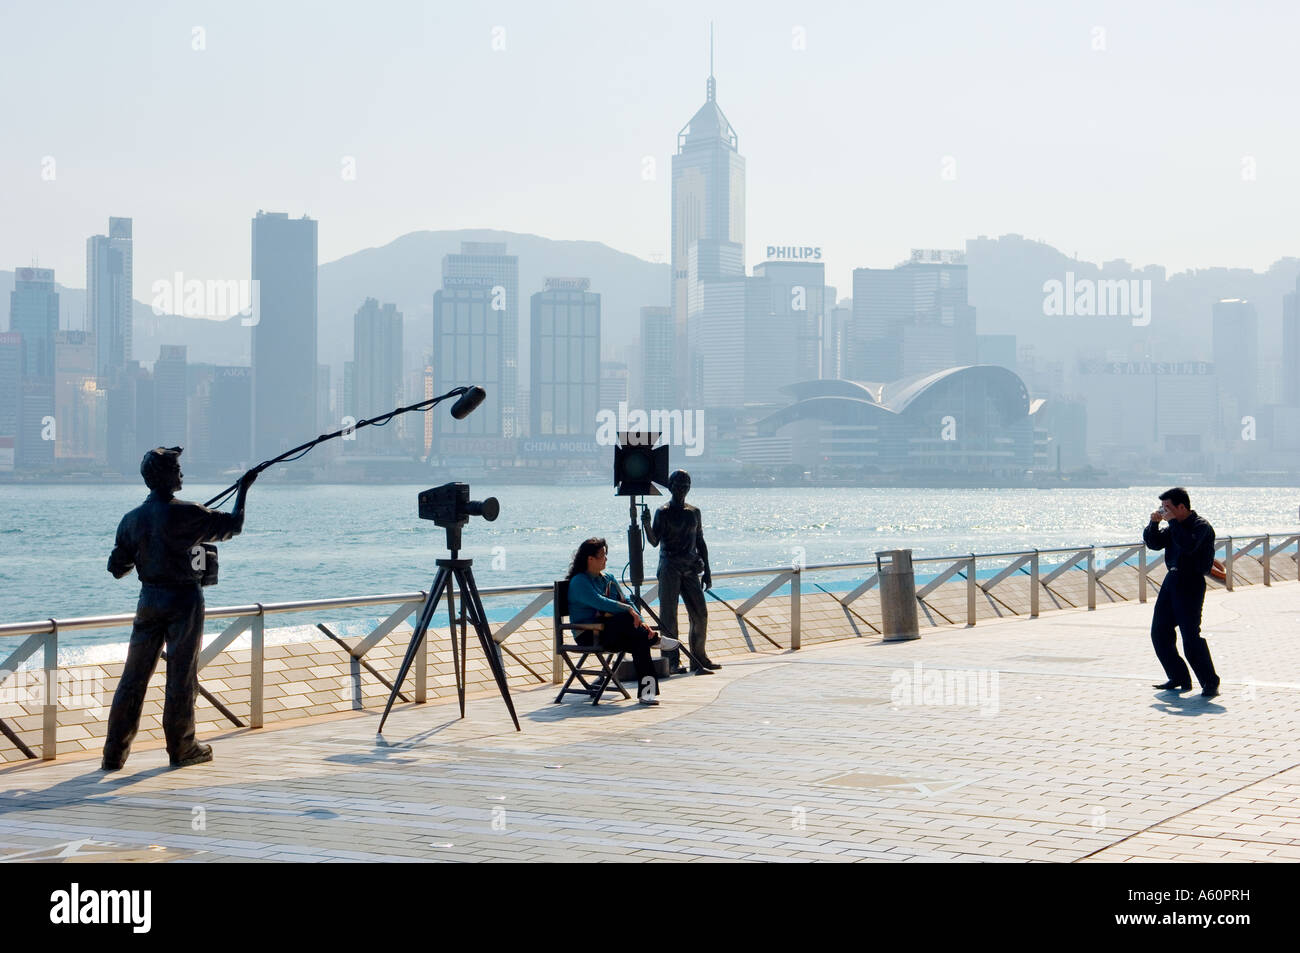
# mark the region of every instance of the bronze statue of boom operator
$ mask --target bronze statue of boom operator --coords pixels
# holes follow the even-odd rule
[[[689,620],[689,642],[692,659],[691,674],[708,675],[722,666],[711,661],[706,654],[707,610],[704,591],[711,588],[711,576],[700,511],[684,501],[692,485],[687,471],[677,469],[670,475],[668,484],[672,499],[657,509],[652,522],[647,508],[642,510],[642,521],[649,544],[659,547],[658,578],[661,634],[667,638],[677,638],[677,606],[679,593],[685,603]],[[671,674],[684,674],[679,651],[665,652]]]
[[[242,476],[233,512],[226,513],[174,498],[183,483],[179,460],[181,448],[158,448],[146,452],[139,470],[151,492],[144,502],[121,519],[107,569],[116,578],[123,578],[134,566],[141,581],[141,590],[125,664],[110,710],[101,767],[108,772],[123,767],[138,727],[146,691],[165,643],[168,651],[165,696],[162,723],[171,766],[180,767],[212,761],[212,748],[196,741],[194,715],[205,605],[202,587],[209,554],[198,548],[202,543],[224,541],[242,532],[247,491],[258,476],[255,469]]]

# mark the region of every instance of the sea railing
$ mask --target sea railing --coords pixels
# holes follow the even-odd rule
[[[933,573],[918,573],[917,603],[952,624],[960,624],[960,613],[947,616],[931,597],[946,583],[960,578],[965,582],[965,625],[976,626],[980,593],[999,603],[1010,615],[1023,615],[994,592],[1017,574],[1029,577],[1028,618],[1039,617],[1042,592],[1048,592],[1066,607],[1081,607],[1053,584],[1072,571],[1087,572],[1083,603],[1095,610],[1099,588],[1114,600],[1129,601],[1119,590],[1102,580],[1119,567],[1136,568],[1138,602],[1148,601],[1151,561],[1147,547],[1141,542],[914,558],[913,567],[934,567]],[[429,593],[422,591],[404,593],[207,608],[204,621],[227,620],[228,624],[215,638],[207,639],[200,653],[200,671],[247,632],[250,638],[249,711],[247,724],[205,688],[199,690],[234,726],[263,728],[266,617],[368,607],[395,606],[355,644],[349,644],[322,621],[314,625],[392,691],[392,683],[366,662],[366,654],[418,611]],[[776,649],[800,650],[802,642],[801,613],[805,574],[868,572],[841,594],[814,583],[813,587],[837,600],[844,609],[878,633],[880,628],[852,606],[879,583],[876,561],[864,561],[720,571],[713,574],[713,580],[770,577],[738,604],[712,591],[710,595],[741,621],[762,603],[780,595],[788,599],[788,622],[783,645],[776,634],[749,624]],[[24,639],[0,664],[0,688],[40,651],[43,683],[41,759],[54,760],[57,755],[59,660],[59,635],[75,631],[129,628],[134,620],[130,613],[0,624],[0,637]],[[1295,579],[1300,582],[1300,533],[1289,532],[1216,538],[1216,559],[1221,553],[1227,591],[1243,580],[1235,565],[1243,556],[1255,559],[1262,568],[1262,584],[1270,587],[1274,580],[1273,559],[1294,549]],[[495,644],[541,683],[548,680],[505,645],[510,636],[549,606],[554,595],[551,584],[481,588],[483,601],[532,596],[531,600],[492,633]],[[421,704],[428,700],[428,652],[418,652],[415,659],[414,701]],[[0,732],[31,760],[39,756],[0,718]],[[552,683],[562,681],[562,661],[556,655],[548,678]],[[650,604],[656,599],[657,587],[650,578],[641,596]]]

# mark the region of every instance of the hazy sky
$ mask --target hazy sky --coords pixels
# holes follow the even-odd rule
[[[421,229],[488,227],[600,242],[648,258],[669,253],[669,162],[677,132],[704,100],[710,18],[716,21],[718,95],[748,161],[747,264],[756,264],[766,243],[822,245],[829,279],[846,295],[852,267],[894,265],[913,247],[960,247],[967,237],[1017,232],[1095,261],[1117,257],[1180,269],[1213,265],[1265,267],[1280,256],[1300,255],[1300,145],[1296,115],[1300,5],[1289,3],[706,3],[420,3],[414,2],[28,3],[0,0],[0,269],[41,262],[65,285],[83,286],[85,238],[104,231],[110,214],[135,218],[136,297],[146,301],[151,281],[179,270],[199,278],[248,277],[251,218],[259,208],[317,217],[322,262]],[[355,158],[355,181],[341,176],[345,157]],[[657,162],[653,181],[642,178],[646,155]],[[54,180],[41,178],[46,156],[54,158]]]

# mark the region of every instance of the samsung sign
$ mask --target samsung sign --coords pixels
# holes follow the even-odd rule
[[[802,246],[766,246],[766,260],[820,260],[822,256],[822,247]]]

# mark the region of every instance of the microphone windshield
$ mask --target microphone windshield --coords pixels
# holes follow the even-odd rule
[[[458,420],[463,419],[481,404],[486,399],[486,391],[482,387],[476,385],[468,387],[451,408],[451,416]]]

